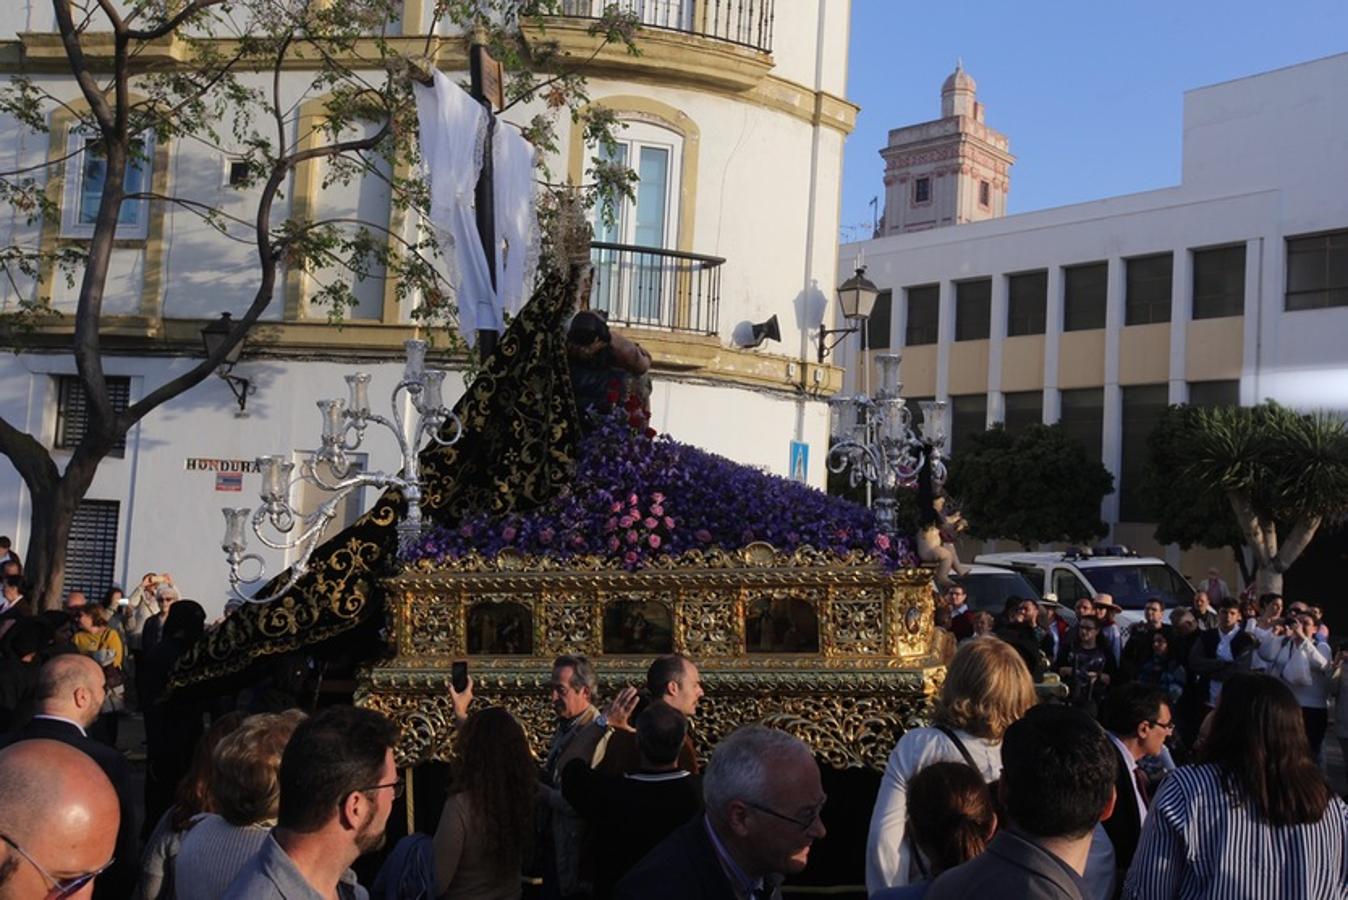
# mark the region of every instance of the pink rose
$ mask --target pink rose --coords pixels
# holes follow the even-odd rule
[[[635,530],[629,530],[626,534],[626,539],[628,544],[634,544],[638,542],[639,536]]]
[[[629,551],[625,554],[624,559],[627,564],[635,564],[639,558],[637,553],[634,551]]]
[[[633,506],[637,506],[639,503],[639,498],[637,494],[633,493],[628,496],[628,505]]]
[[[619,501],[614,501],[610,507],[610,511],[614,513],[620,512],[623,508],[623,504]]]
[[[887,551],[890,547],[890,538],[884,534],[878,534],[875,539],[874,543],[877,548],[883,551]]]
[[[615,535],[609,538],[608,543],[608,548],[610,552],[617,552],[620,547],[620,539]]]
[[[508,542],[513,540],[516,536],[517,532],[515,528],[507,525],[502,531],[502,539]]]
[[[654,492],[651,496],[652,502],[658,504],[663,503],[665,496],[660,492]]]
[[[664,513],[663,507],[658,503],[651,506],[650,511],[651,515],[656,516],[662,516]]]
[[[655,517],[647,517],[642,524],[648,529],[653,529],[658,527],[660,523]]]
[[[631,528],[636,521],[635,517],[629,516],[624,516],[619,521],[619,527],[626,529]]]
[[[610,517],[605,524],[605,531],[614,531],[618,526],[618,521],[617,517]]]
[[[675,522],[672,517],[665,516],[663,520],[664,526],[668,529],[675,529]]]
[[[700,543],[708,543],[713,539],[709,531],[705,529],[699,529],[695,531],[694,536]]]
[[[648,535],[649,546],[654,549],[659,547],[661,543],[661,540],[659,536],[655,534]]]

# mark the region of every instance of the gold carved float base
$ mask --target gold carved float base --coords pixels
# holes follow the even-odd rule
[[[692,727],[704,758],[723,736],[744,724],[761,723],[787,730],[809,743],[821,761],[838,768],[865,766],[880,769],[901,733],[926,721],[929,704],[944,675],[934,621],[930,574],[925,569],[887,570],[859,555],[841,558],[807,549],[785,555],[763,544],[735,552],[693,552],[657,567],[630,572],[593,560],[567,563],[508,554],[489,560],[473,556],[446,568],[421,565],[387,581],[397,655],[362,672],[355,701],[390,716],[402,728],[399,765],[450,758],[454,718],[447,688],[452,661],[468,659],[478,701],[507,707],[523,724],[540,758],[557,724],[548,693],[552,659],[563,653],[585,653],[596,665],[603,697],[627,684],[641,686],[649,660],[662,652],[684,652],[699,664],[705,694]]]

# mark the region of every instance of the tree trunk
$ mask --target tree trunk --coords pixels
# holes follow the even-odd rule
[[[29,586],[30,601],[36,611],[61,608],[65,577],[67,545],[75,514],[88,491],[102,455],[77,452],[70,461],[63,476],[49,489],[30,490],[32,504],[29,541],[24,560],[24,576]]]
[[[1256,594],[1274,593],[1281,594],[1283,590],[1283,572],[1275,570],[1273,566],[1265,565],[1259,568],[1256,574]]]

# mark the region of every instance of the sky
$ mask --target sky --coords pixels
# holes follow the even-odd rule
[[[941,85],[959,59],[976,82],[987,125],[1008,135],[1013,156],[1008,215],[1174,185],[1180,178],[1183,93],[1187,90],[1348,51],[1348,0],[1124,0],[1108,3],[1091,0],[946,0],[921,4],[905,0],[853,0],[847,98],[861,107],[854,132],[846,139],[840,240],[868,239],[872,221],[871,198],[877,196],[883,212],[883,162],[879,156],[889,129],[939,118]]]

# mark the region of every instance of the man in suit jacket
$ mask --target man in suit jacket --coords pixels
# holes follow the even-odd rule
[[[1002,747],[1002,773],[999,790],[1008,822],[981,855],[936,877],[926,895],[926,900],[962,900],[969,897],[1014,897],[1020,900],[1083,900],[1089,896],[1083,877],[1096,823],[1110,815],[1114,804],[1115,753],[1104,731],[1085,712],[1065,706],[1037,706],[1006,730]]]
[[[1240,609],[1237,601],[1229,599],[1219,604],[1217,629],[1200,632],[1190,652],[1187,666],[1195,679],[1195,686],[1202,694],[1208,708],[1215,708],[1220,694],[1221,685],[1226,679],[1249,666],[1249,653],[1257,647],[1256,639],[1241,627]]]
[[[1151,788],[1146,776],[1137,765],[1142,758],[1159,754],[1176,726],[1167,695],[1159,689],[1140,684],[1128,684],[1112,694],[1106,704],[1104,722],[1117,756],[1118,772],[1115,782],[1116,802],[1113,815],[1102,824],[1113,846],[1116,869],[1115,893],[1121,890],[1124,878],[1135,854],[1142,827],[1146,820]]]
[[[782,731],[752,724],[737,730],[720,742],[702,779],[706,814],[691,820],[658,845],[619,882],[612,897],[621,900],[780,900],[780,880],[805,868],[812,843],[826,834],[821,815],[825,800],[818,766],[806,744]]]
[[[687,720],[682,713],[665,703],[653,703],[637,717],[635,735],[640,761],[633,771],[617,776],[592,769],[584,759],[572,760],[563,772],[562,789],[564,798],[591,825],[595,849],[594,896],[600,900],[609,898],[617,881],[662,840],[702,810],[700,779],[679,766],[680,751],[687,731]]]
[[[54,740],[71,746],[93,759],[107,776],[117,795],[121,817],[117,835],[115,864],[99,878],[95,887],[95,897],[120,898],[130,896],[139,867],[136,824],[130,770],[126,759],[117,750],[89,737],[86,731],[98,716],[105,696],[105,678],[102,668],[91,658],[77,654],[63,654],[46,661],[39,674],[35,714],[26,724],[0,739],[0,747],[35,739]]]

